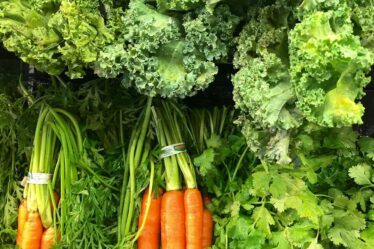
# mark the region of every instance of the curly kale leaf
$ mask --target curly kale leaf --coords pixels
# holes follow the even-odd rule
[[[105,25],[104,20],[98,11],[94,12],[90,12],[86,9],[82,9],[75,3],[66,1],[62,1],[59,12],[52,16],[49,23],[50,26],[59,31],[64,40],[64,44],[59,46],[59,51],[62,55],[61,58],[68,69],[67,74],[72,78],[77,78],[81,77],[85,74],[84,69],[86,67],[92,67],[93,64],[97,59],[98,54],[101,49],[114,40],[114,38]]]
[[[234,98],[236,105],[241,111],[246,113],[253,118],[255,123],[264,128],[282,128],[287,129],[299,127],[302,115],[298,114],[294,104],[295,98],[287,68],[275,54],[270,53],[262,57],[256,58],[250,61],[247,66],[241,68],[233,77],[234,89]]]
[[[114,41],[114,37],[107,27],[99,9],[93,9],[75,2],[66,0],[56,1],[37,1],[33,4],[20,0],[11,0],[0,2],[0,36],[5,47],[10,51],[14,52],[24,61],[35,66],[38,70],[46,72],[53,75],[58,75],[66,71],[66,74],[72,78],[79,78],[85,76],[85,69],[92,68],[97,59],[98,53],[105,47]]]
[[[36,10],[41,12],[51,10],[57,11],[61,2],[61,0],[28,0],[27,2]],[[23,2],[25,2],[24,0]]]
[[[233,63],[236,68],[239,68],[246,65],[251,59],[261,56],[263,52],[276,54],[285,64],[288,64],[288,32],[294,25],[296,19],[293,12],[296,7],[287,0],[277,0],[274,4],[265,6],[257,4],[250,8],[248,16],[249,19],[237,39],[237,49]]]
[[[257,127],[251,119],[247,117],[243,116],[238,121],[242,128],[242,132],[247,141],[247,143],[251,151],[254,153],[261,159],[272,162],[275,162],[279,164],[289,164],[292,160],[290,156],[290,146],[291,138],[290,133],[285,130],[275,130],[265,129],[261,127]]]
[[[45,71],[51,74],[60,74],[63,70],[63,64],[60,58],[56,55],[58,52],[57,44],[61,41],[60,35],[53,29],[45,25],[48,21],[49,12],[41,13],[33,9],[25,1],[17,0],[10,1],[4,1],[0,2],[0,36],[5,48],[17,54],[22,60],[31,64],[41,71]]]
[[[151,6],[137,0],[130,2],[129,7],[125,12],[123,18],[124,38],[128,45],[129,46],[139,46],[139,48],[151,52],[156,52],[160,45],[165,44],[171,41],[179,39],[182,36],[181,31],[181,22],[176,18],[160,13]]]
[[[355,31],[357,32],[361,39],[363,46],[374,52],[374,1],[370,0],[357,0],[351,1],[352,9],[352,19],[355,25]]]
[[[210,61],[227,60],[230,50],[234,44],[234,32],[240,20],[238,16],[233,15],[227,5],[219,5],[213,12],[203,9],[196,11],[196,13],[190,13],[185,16],[183,25],[186,35],[185,39],[190,45],[192,50],[195,50],[202,54]]]
[[[179,11],[183,11],[195,9],[203,5],[204,3],[204,1],[200,0],[157,0],[157,4],[158,8],[159,9],[163,11],[170,10]]]
[[[227,7],[218,7],[214,15],[205,11],[198,11],[194,14],[187,14],[183,24],[182,20],[159,12],[151,6],[139,1],[131,1],[123,19],[126,58],[125,59],[125,67],[128,72],[123,82],[125,86],[134,86],[139,92],[149,95],[160,95],[164,97],[184,97],[193,95],[198,91],[206,88],[213,80],[218,71],[214,61],[226,57],[229,49],[221,50],[231,38],[238,19],[231,14]]]
[[[363,88],[368,84],[370,80],[366,75],[370,70],[372,58],[371,54],[367,49],[363,48],[358,37],[353,35],[353,31],[351,27],[349,18],[342,24],[334,22],[334,12],[316,12],[308,16],[291,31],[289,36],[290,44],[290,52],[291,66],[290,70],[292,78],[292,82],[297,96],[297,106],[308,121],[313,122],[326,127],[339,127],[348,126],[362,123],[362,117],[364,109],[361,103],[355,103],[364,95]]]
[[[139,92],[149,95],[153,95],[170,96],[174,95],[181,96],[186,96],[188,91],[192,89],[196,76],[192,72],[188,72],[184,64],[184,49],[186,45],[182,38],[182,33],[181,24],[178,19],[162,14],[148,5],[139,1],[132,1],[124,16],[125,38],[127,42],[126,51],[127,54],[125,64],[128,71],[128,78],[124,82],[125,86],[130,86],[134,85]]]
[[[213,76],[217,73],[217,69],[213,63],[199,59],[195,54],[186,56],[183,51],[186,45],[184,41],[174,41],[160,47],[157,53],[144,55],[141,49],[134,46],[129,48],[128,53],[134,56],[127,56],[127,62],[126,66],[129,71],[129,81],[134,84],[137,90],[148,95],[154,95],[158,94],[164,97],[174,97],[172,96],[184,97],[193,94],[197,91],[206,88],[209,83],[213,81]],[[124,81],[124,84],[128,86],[129,82]]]
[[[288,31],[293,25],[294,19],[292,11],[295,7],[291,5],[286,1],[280,0],[269,6],[259,6],[251,10],[250,15],[250,20],[243,29],[239,36],[237,49],[234,59],[234,66],[240,70],[232,78],[234,86],[234,98],[237,108],[239,108],[243,114],[249,116],[258,128],[271,129],[288,129],[295,128],[301,125],[302,117],[295,107],[295,95],[291,83],[291,78],[289,74],[288,43],[287,37]]]
[[[107,46],[100,51],[98,55],[97,59],[94,63],[94,73],[100,77],[107,78],[115,78],[124,71],[124,65],[126,58],[126,53],[122,44],[112,44]]]
[[[335,0],[331,1],[317,0],[304,0],[299,7],[298,12],[300,19],[314,12],[319,11],[335,11],[334,23],[343,22],[345,18],[350,18],[354,25],[354,34],[360,36],[361,40],[363,46],[373,51],[374,49],[374,2],[371,0]]]

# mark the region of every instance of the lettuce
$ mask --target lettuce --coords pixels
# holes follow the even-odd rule
[[[364,111],[362,104],[356,101],[360,100],[364,94],[363,88],[370,82],[370,78],[366,76],[370,71],[370,66],[372,63],[372,54],[362,46],[359,38],[353,34],[353,30],[349,17],[343,22],[336,22],[336,16],[340,14],[339,12],[322,12],[318,11],[309,15],[290,32],[289,36],[290,44],[289,43],[291,65],[290,70],[292,78],[292,83],[296,93],[297,99],[297,106],[308,121],[316,123],[322,126],[331,127],[339,127],[350,126],[354,124],[361,124]]]

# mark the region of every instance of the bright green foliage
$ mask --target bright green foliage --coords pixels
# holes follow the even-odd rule
[[[53,74],[60,74],[63,69],[63,62],[54,54],[58,53],[58,49],[56,45],[60,42],[60,36],[51,28],[45,25],[48,21],[48,17],[52,14],[48,11],[41,13],[33,9],[25,1],[17,0],[5,1],[0,2],[0,36],[4,45],[9,51],[16,52],[22,60],[33,65],[38,69]],[[38,36],[42,34],[42,38]]]
[[[229,7],[226,5],[219,5],[213,12],[213,13],[205,9],[202,9],[190,14],[185,15],[183,24],[186,35],[186,39],[189,45],[187,49],[193,51],[195,50],[204,55],[207,60],[212,61],[226,61],[230,51],[233,46],[233,35],[238,23],[240,19],[231,13]]]
[[[159,9],[163,11],[166,10],[174,10],[178,11],[185,10],[189,10],[194,9],[200,6],[205,2],[201,0],[157,0],[157,5]]]
[[[218,70],[213,60],[227,57],[227,50],[221,49],[229,46],[237,20],[226,7],[219,7],[213,14],[205,11],[201,11],[195,15],[188,14],[183,22],[179,19],[159,12],[151,6],[139,1],[132,1],[125,14],[123,22],[126,54],[125,67],[128,72],[128,77],[124,81],[125,86],[134,86],[140,92],[149,95],[160,95],[164,97],[186,97],[194,94],[199,90],[205,89],[213,80]]]
[[[49,9],[54,10],[58,9],[58,7],[61,2],[61,0],[29,0],[27,1],[21,1],[24,2],[28,2],[31,7],[32,5],[32,8],[38,11],[48,10]],[[94,0],[92,2],[93,7],[94,6],[95,6],[94,2],[96,1]],[[77,0],[76,2],[78,2]]]
[[[273,164],[264,161],[258,164],[250,159],[252,155],[242,147],[244,141],[231,135],[216,133],[212,136],[203,126],[189,128],[201,131],[194,136],[198,142],[201,135],[205,145],[195,159],[204,188],[213,198],[212,204],[207,207],[214,213],[215,229],[215,242],[212,248],[220,249],[233,248],[261,248],[278,249],[305,248],[310,249],[333,248],[370,248],[370,243],[365,235],[367,226],[365,217],[371,205],[372,190],[359,188],[352,180],[364,175],[356,165],[363,165],[368,159],[360,155],[357,145],[357,133],[350,128],[335,128],[331,129],[312,124],[308,124],[301,127],[288,136],[292,158],[291,163]],[[196,113],[197,116],[203,117],[202,113]],[[365,184],[366,189],[372,185]],[[271,141],[273,136],[268,136]]]
[[[351,1],[352,9],[353,10],[352,15],[352,19],[354,23],[358,33],[361,39],[363,46],[374,52],[374,2],[371,0],[354,0],[356,1]]]
[[[301,16],[307,15],[315,11],[332,11],[341,12],[335,17],[338,19],[349,17],[352,20],[354,29],[354,34],[360,36],[362,45],[372,51],[373,51],[374,47],[374,39],[373,35],[374,31],[374,2],[371,0],[335,0],[331,1],[311,0],[304,0],[301,5],[299,9]],[[341,13],[346,12],[343,14]]]
[[[64,45],[59,47],[59,53],[61,53],[61,59],[68,68],[68,75],[72,78],[78,78],[84,75],[84,65],[89,65],[95,63],[99,50],[115,38],[109,32],[104,23],[104,19],[100,15],[98,11],[93,12],[89,12],[78,5],[67,1],[62,1],[60,7],[59,12],[52,16],[49,22],[49,26],[58,30],[64,41]]]
[[[65,71],[68,76],[72,78],[79,78],[85,76],[85,69],[92,68],[97,59],[98,53],[114,40],[114,36],[106,26],[104,20],[99,11],[96,7],[98,3],[87,4],[87,2],[60,0],[62,1],[33,1],[30,3],[20,0],[10,0],[0,2],[0,36],[5,47],[9,50],[16,53],[22,60],[34,66],[39,70],[46,72],[53,75],[58,75]]]
[[[297,106],[308,121],[316,123],[323,126],[332,127],[339,127],[362,123],[362,117],[364,109],[361,103],[356,103],[363,95],[363,88],[371,81],[366,75],[370,70],[372,59],[371,53],[361,46],[360,40],[353,35],[353,31],[350,25],[349,18],[342,23],[334,23],[335,17],[339,13],[329,12],[316,12],[306,17],[291,31],[289,36],[290,44],[291,71],[292,81],[297,97]]]
[[[243,29],[238,39],[238,45],[234,60],[234,64],[240,71],[233,76],[234,92],[234,98],[236,105],[240,110],[251,118],[256,125],[262,128],[281,128],[288,129],[300,126],[300,116],[295,109],[295,99],[288,70],[288,48],[287,33],[292,25],[292,6],[285,5],[285,1],[278,0],[272,5],[255,7],[250,13],[250,20]]]
[[[263,52],[275,53],[281,60],[287,64],[288,58],[288,49],[287,32],[294,26],[295,20],[294,13],[292,12],[296,7],[291,1],[285,0],[276,0],[272,5],[265,5],[261,3],[254,4],[249,10],[248,17],[248,21],[241,31],[241,33],[238,38],[237,51],[234,60],[235,67],[244,67],[251,58],[261,56]]]
[[[296,97],[291,82],[291,77],[289,73],[288,42],[288,32],[293,26],[296,19],[292,11],[297,7],[285,0],[278,0],[267,6],[259,3],[250,8],[249,20],[239,35],[237,49],[234,59],[234,66],[240,70],[232,78],[234,89],[234,98],[236,107],[241,110],[241,117],[239,121],[242,127],[242,131],[247,140],[250,149],[261,158],[282,164],[286,164],[292,162],[289,154],[290,134],[287,130],[299,127],[302,123],[302,117],[295,105]]]
[[[285,130],[275,130],[256,128],[251,120],[247,119],[242,116],[239,121],[242,128],[242,132],[246,139],[249,147],[256,155],[262,159],[264,159],[281,164],[286,164],[291,162],[290,153],[289,148],[291,140],[289,132]]]
[[[363,153],[369,158],[372,160],[374,160],[374,139],[369,137],[363,137],[359,139],[358,144],[362,153]]]
[[[361,234],[361,238],[365,241],[366,245],[365,249],[373,248],[374,246],[374,226],[373,222],[370,222],[367,228]]]
[[[241,155],[234,152],[221,161],[213,159],[214,168],[219,171],[218,177],[214,174],[204,174],[204,180],[212,184],[207,190],[216,197],[209,207],[215,215],[215,235],[216,241],[213,248],[224,249],[228,245],[234,248],[240,248],[246,243],[251,243],[249,248],[289,249],[294,248],[318,249],[325,248],[371,248],[371,241],[368,236],[370,229],[364,229],[369,225],[366,216],[370,214],[374,200],[372,188],[372,170],[367,157],[362,156],[357,146],[357,133],[350,128],[337,128],[331,129],[310,124],[299,127],[298,132],[288,136],[292,153],[292,163],[276,165],[264,162],[257,165],[245,163],[237,171],[235,162]],[[209,148],[197,158],[203,158],[213,149]],[[232,231],[232,222],[238,222]],[[208,179],[220,179],[212,182]],[[359,185],[366,187],[361,189]]]
[[[99,77],[108,78],[115,78],[124,71],[124,66],[126,55],[124,48],[122,44],[118,43],[119,44],[114,44],[106,46],[103,50],[99,51],[97,59],[94,63],[94,71]]]
[[[366,164],[360,164],[358,165],[353,167],[349,169],[349,176],[354,179],[355,182],[359,185],[368,185],[372,184],[372,168],[370,165]]]
[[[300,125],[300,116],[295,109],[294,100],[295,99],[287,68],[275,54],[271,53],[264,53],[262,57],[256,58],[248,61],[246,67],[241,68],[237,74],[233,77],[234,87],[234,99],[237,107],[244,111],[253,118],[254,123],[264,128],[283,128],[288,129],[296,127]]]
[[[241,127],[250,149],[263,160],[281,164],[287,164],[296,159],[300,154],[315,153],[319,142],[323,141],[320,136],[320,132],[326,135],[334,130],[322,130],[318,126],[334,128],[345,127],[362,123],[364,108],[360,101],[364,94],[364,88],[370,81],[369,74],[374,57],[365,44],[355,17],[358,7],[367,9],[372,6],[370,1],[364,3],[360,1],[355,2],[343,0],[326,1],[312,0],[296,1],[276,0],[252,3],[248,11],[247,20],[237,39],[237,49],[232,63],[238,70],[232,77],[234,88],[234,101],[241,114],[237,122]],[[340,137],[339,142],[348,143],[353,139],[355,144],[355,135],[348,131],[346,138]],[[334,138],[331,138],[324,147],[334,146]],[[318,181],[310,170],[309,175],[311,181]],[[367,23],[373,19],[361,17],[361,21]],[[343,149],[340,153],[351,154],[352,150]],[[369,16],[373,13],[366,10],[365,15]],[[368,31],[370,25],[365,25]]]
[[[22,98],[17,99],[0,92],[0,245],[4,248],[14,248],[16,235],[17,211],[20,199],[22,195],[22,189],[17,180],[23,176],[26,163],[27,150],[24,145],[30,142],[29,137],[32,132],[32,127],[24,127],[23,122],[33,122],[33,119],[26,120],[25,110],[24,107],[26,100]],[[4,84],[3,79],[1,79],[1,84]]]

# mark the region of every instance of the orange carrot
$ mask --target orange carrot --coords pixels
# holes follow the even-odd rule
[[[162,198],[161,211],[161,231],[162,245],[162,249],[185,249],[186,244],[185,221],[184,196],[184,192],[175,190],[177,191],[169,191],[164,194]]]
[[[138,224],[138,228],[140,229],[143,223],[144,219],[146,218],[145,224],[140,236],[138,239],[138,249],[159,249],[160,245],[161,221],[161,202],[162,196],[155,197],[153,192],[151,197],[149,210],[147,215],[145,218],[147,206],[148,200],[149,188],[143,194],[142,204],[139,217]],[[159,193],[161,194],[162,189]]]
[[[26,199],[23,199],[20,204],[18,211],[18,221],[17,238],[16,242],[19,247],[20,247],[22,243],[22,234],[24,227],[25,224],[27,220],[28,215],[27,208],[27,204]]]
[[[213,218],[211,213],[208,209],[204,209],[203,214],[203,226],[202,245],[203,249],[208,248],[212,246],[213,230]]]
[[[54,228],[55,227],[51,227],[47,229],[43,233],[41,241],[41,245],[40,249],[50,249],[55,245],[56,241],[56,232]],[[57,236],[57,240],[60,240],[60,235],[58,232]]]
[[[209,209],[204,208],[203,215],[203,241],[202,246],[203,244],[203,249],[211,247],[213,238],[213,218],[212,214]],[[204,205],[206,206],[211,203],[211,198],[208,196],[204,196]]]
[[[38,212],[29,212],[28,214],[28,218],[24,226],[23,232],[22,235],[22,241],[21,248],[24,249],[40,249],[40,245],[43,232],[43,226],[39,215]]]
[[[186,225],[186,249],[202,249],[202,245],[203,223],[203,201],[201,193],[198,189],[188,189],[185,191],[184,198]]]
[[[54,198],[56,206],[57,207],[59,203],[59,197],[56,191],[54,191],[53,195],[54,193]],[[51,201],[50,205],[52,213],[53,215],[54,210],[52,200]]]

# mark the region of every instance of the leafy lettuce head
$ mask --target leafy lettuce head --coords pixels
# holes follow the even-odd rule
[[[292,78],[292,82],[297,98],[297,107],[303,114],[308,121],[317,123],[319,125],[329,127],[339,127],[350,126],[354,124],[361,124],[364,111],[362,104],[358,102],[364,94],[363,89],[371,80],[366,76],[370,71],[370,66],[372,63],[372,54],[362,46],[359,37],[354,36],[352,26],[349,18],[346,18],[344,23],[340,18],[335,17],[340,13],[331,11],[325,12],[318,11],[309,15],[290,32],[289,39],[289,46],[291,66],[290,71]]]

